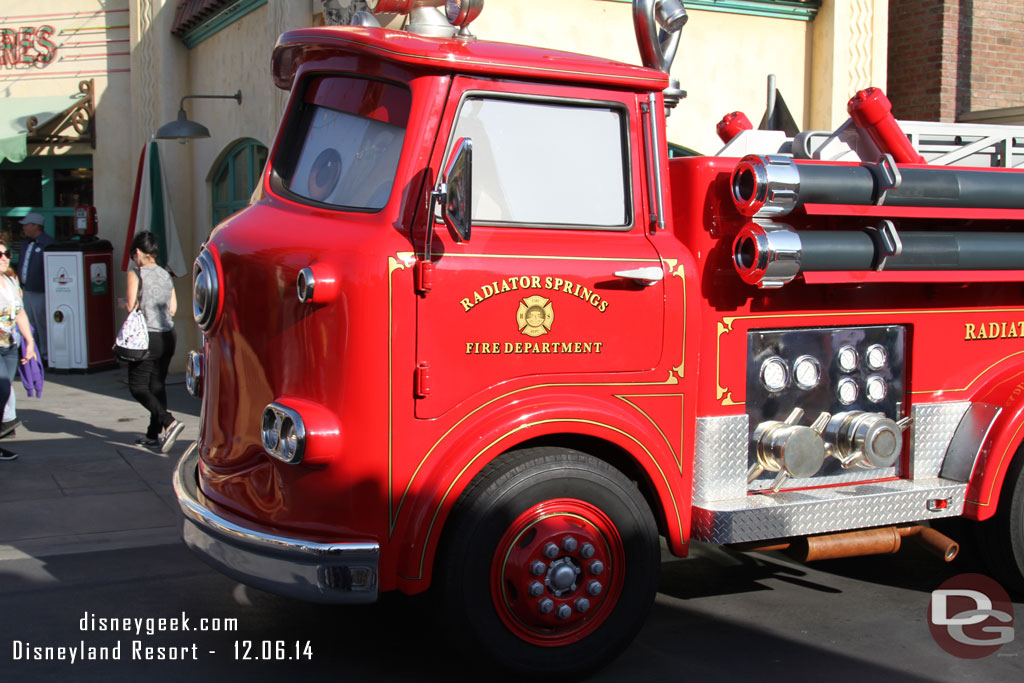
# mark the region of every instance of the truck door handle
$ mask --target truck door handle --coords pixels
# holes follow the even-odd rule
[[[661,281],[664,277],[664,271],[662,267],[658,266],[649,266],[645,267],[621,271],[617,271],[613,274],[618,278],[630,279],[646,287],[651,286]]]

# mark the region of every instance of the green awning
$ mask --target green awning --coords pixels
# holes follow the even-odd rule
[[[68,96],[47,96],[43,97],[10,97],[0,100],[0,162],[6,159],[16,162],[23,161],[27,155],[28,119],[34,116],[37,120],[37,127],[41,127],[76,104],[76,100]]]

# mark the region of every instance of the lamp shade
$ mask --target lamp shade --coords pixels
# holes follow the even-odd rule
[[[206,138],[210,137],[210,132],[206,127],[199,123],[187,119],[184,109],[180,108],[176,120],[162,125],[157,131],[155,137],[158,139],[175,139]]]

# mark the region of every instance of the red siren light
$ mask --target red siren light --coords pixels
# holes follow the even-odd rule
[[[908,163],[923,164],[927,162],[917,151],[899,126],[891,112],[892,104],[880,88],[870,87],[858,92],[848,103],[848,111],[856,126],[866,132],[883,153],[891,153],[897,163]]]

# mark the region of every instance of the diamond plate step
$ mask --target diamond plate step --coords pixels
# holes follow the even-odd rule
[[[776,494],[758,494],[716,501],[705,501],[692,509],[692,536],[699,540],[723,544],[772,539],[958,516],[962,514],[967,484],[938,478],[913,480],[904,479],[847,486],[799,491],[786,491]],[[948,499],[948,507],[935,511],[929,510],[929,500]]]

